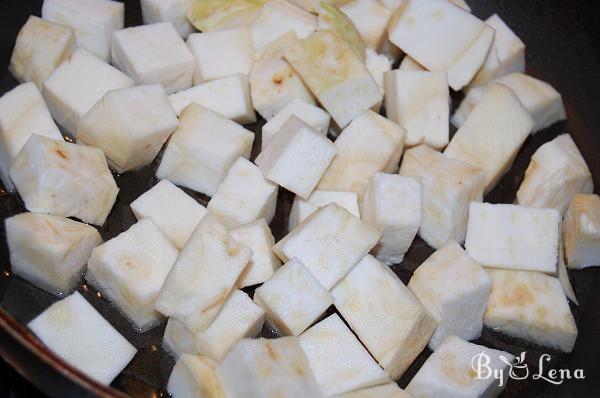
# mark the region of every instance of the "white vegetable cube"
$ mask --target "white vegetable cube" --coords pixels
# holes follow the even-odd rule
[[[358,196],[355,192],[349,191],[325,191],[315,190],[306,200],[296,196],[294,199],[288,220],[288,230],[291,231],[318,209],[331,203],[335,203],[344,208],[357,218],[360,218],[360,211],[358,201]]]
[[[24,83],[9,91],[0,97],[0,174],[5,190],[14,192],[14,186],[9,176],[10,165],[32,134],[62,140],[62,135],[54,122],[38,89],[33,83]]]
[[[288,398],[323,397],[316,382],[305,355],[296,338],[292,337],[285,337],[274,339],[242,339],[218,366],[216,372],[224,391],[224,396],[231,398],[253,398],[274,397],[278,395]]]
[[[84,222],[99,225],[103,225],[116,199],[119,190],[109,169],[104,154],[100,149],[78,145],[33,134],[11,165],[10,175],[27,209],[34,212],[47,213],[67,217],[76,217]]]
[[[342,12],[347,15],[352,22],[366,46],[376,51],[380,51],[387,36],[386,28],[392,13],[378,2],[374,0],[353,0],[339,7]]]
[[[420,179],[422,186],[422,220],[418,235],[429,245],[435,249],[439,248],[450,239],[463,243],[466,234],[469,208],[471,201],[482,201],[485,179],[485,173],[480,169],[464,162],[450,158],[425,145],[421,145],[405,151],[399,174]]]
[[[86,280],[117,306],[120,311],[133,323],[136,329],[143,332],[150,329],[160,322],[161,316],[155,311],[154,306],[163,284],[170,270],[178,255],[178,251],[172,244],[159,230],[150,219],[143,219],[118,236],[95,248],[88,262]]]
[[[106,62],[110,61],[110,49],[113,32],[123,28],[125,9],[124,4],[116,1],[102,0],[44,0],[42,8],[42,19],[73,28],[76,34],[77,41],[80,46],[91,52]]]
[[[398,379],[426,346],[436,326],[436,322],[421,303],[389,268],[368,254],[354,268],[332,291],[336,308],[369,351],[394,381]]]
[[[329,128],[330,118],[329,114],[320,108],[304,101],[304,100],[296,98],[290,102],[272,118],[262,126],[262,149],[264,150],[281,128],[290,116],[295,116],[321,134],[326,136]]]
[[[241,74],[248,75],[253,61],[254,51],[250,29],[243,28],[201,33],[195,33],[189,36],[186,43],[195,60],[195,67],[193,79],[194,85],[207,81],[237,74]]]
[[[321,390],[325,396],[331,396],[359,389],[386,383],[390,381],[389,377],[371,356],[337,314],[333,314],[310,328],[300,335],[299,342],[306,355]]]
[[[563,224],[563,236],[565,248],[565,254],[569,268],[583,268],[591,266],[600,266],[600,246],[598,243],[600,240],[600,197],[597,195],[584,195],[575,195],[565,216]]]
[[[253,106],[266,121],[272,118],[294,99],[300,99],[314,106],[316,101],[304,84],[299,76],[283,57],[285,49],[297,42],[298,38],[294,32],[287,32],[256,53],[253,65],[250,72],[251,93]]]
[[[416,61],[408,55],[406,55],[402,60],[399,66],[399,70],[404,71],[425,71],[427,70]]]
[[[169,100],[178,117],[190,103],[197,103],[227,118],[242,124],[254,123],[256,120],[256,116],[252,106],[249,83],[247,77],[240,74],[213,80],[170,95]]]
[[[179,357],[183,354],[195,354],[197,350],[195,346],[194,334],[180,322],[174,318],[170,317],[167,322],[162,342],[162,347],[171,355],[175,358]]]
[[[44,290],[56,295],[66,294],[72,291],[76,286],[83,274],[86,263],[94,247],[101,244],[102,240],[98,232],[91,226],[61,217],[37,213],[22,213],[6,219],[5,223],[7,242],[10,254],[11,268],[14,274],[27,280]]]
[[[571,352],[577,336],[577,328],[568,303],[559,280],[554,277],[538,272],[507,270],[488,270],[492,280],[492,286],[487,308],[484,317],[484,324],[494,330],[527,340],[542,346],[551,347],[566,352]]]
[[[406,145],[410,147],[422,144],[426,144],[436,149],[443,149],[449,142],[449,90],[445,72],[411,71],[396,70],[388,72],[384,76],[386,109],[386,113],[389,119],[403,126],[407,130]]]
[[[167,390],[172,397],[207,398],[219,398],[223,397],[223,391],[216,375],[215,370],[218,364],[209,358],[201,356],[184,354],[177,361],[172,371],[167,384]]]
[[[534,121],[512,90],[500,84],[492,84],[488,89],[485,95],[469,115],[465,122],[455,134],[444,152],[449,157],[467,162],[484,170],[486,174],[486,181],[485,194],[490,191],[510,168],[518,152],[534,126]]]
[[[422,214],[422,201],[421,182],[415,178],[383,173],[375,173],[371,179],[369,186],[362,199],[360,205],[362,220],[381,231],[382,237],[373,252],[377,259],[389,265],[402,262],[404,255],[410,247],[421,224]]]
[[[378,386],[366,388],[349,392],[342,394],[336,396],[336,398],[413,398],[403,390],[394,382],[390,383]]]
[[[403,151],[406,132],[402,127],[396,124],[372,111],[368,111],[354,119],[342,132],[335,142],[338,152],[331,165],[327,170],[318,185],[319,190],[330,190],[353,191],[360,195],[366,190],[372,175],[378,172],[396,172]]]
[[[465,246],[468,253],[475,261],[487,267],[515,269],[556,273],[557,269],[559,243],[561,224],[561,215],[557,209],[542,209],[506,204],[495,204],[471,202],[469,212],[469,216]]]
[[[217,361],[221,361],[239,339],[254,337],[262,330],[265,314],[263,309],[252,301],[247,294],[239,290],[234,290],[231,294],[214,320],[206,330],[196,332],[192,332],[174,318],[169,318],[162,343],[170,353],[177,357],[184,353],[205,355]]]
[[[111,91],[105,94],[100,101],[90,109],[81,120],[77,132],[77,142],[100,148],[105,152],[109,165],[119,173],[138,169],[151,163],[157,155],[165,142],[178,125],[178,120],[170,105],[166,93],[161,85],[145,85]]]
[[[317,29],[317,17],[310,13],[285,0],[268,0],[262,8],[252,26],[252,38],[255,49],[259,49],[270,43],[282,35],[289,31],[294,31],[298,37],[302,39],[308,36]]]
[[[435,351],[448,336],[454,335],[466,340],[473,340],[479,338],[481,333],[483,315],[487,306],[488,298],[491,286],[491,280],[488,274],[481,266],[468,256],[456,241],[450,240],[433,254],[417,268],[407,286],[419,299],[438,323],[437,327],[429,343],[430,350]]]
[[[298,259],[292,259],[276,271],[274,275],[254,292],[254,301],[265,309],[266,315],[270,322],[275,326],[277,330],[286,335],[298,335],[311,325],[329,308],[333,302],[331,295]]]
[[[333,202],[316,211],[274,246],[273,250],[284,261],[294,258],[298,258],[325,288],[330,289],[352,269],[379,241],[381,234],[344,208]]]
[[[249,263],[237,282],[237,287],[242,288],[259,284],[268,280],[281,265],[281,262],[273,252],[272,248],[275,243],[272,233],[264,218],[251,223],[245,224],[230,231],[232,238],[239,243],[251,249],[253,253]]]
[[[497,397],[506,385],[514,356],[509,353],[489,348],[467,342],[455,336],[450,336],[442,344],[425,362],[406,388],[406,392],[415,397],[445,397],[449,398],[470,397]],[[503,375],[501,380],[496,379],[494,374]],[[477,363],[482,363],[481,369],[477,369]]]
[[[159,179],[167,179],[174,183],[206,194],[210,196],[214,195],[218,187],[225,177],[232,164],[240,157],[249,158],[254,138],[254,134],[236,123],[196,103],[191,103],[181,114],[179,118],[179,126],[170,139],[156,174]]]
[[[339,36],[331,30],[319,30],[307,38],[299,41],[285,50],[285,58],[299,74],[309,88],[340,128],[344,128],[357,116],[367,111],[382,100],[382,94],[378,85],[366,67],[349,45]]]
[[[162,22],[171,22],[180,36],[185,39],[189,35],[195,31],[195,29],[185,16],[188,10],[194,2],[193,0],[141,0],[140,3],[142,14],[144,24],[152,24]]]
[[[554,208],[564,214],[575,194],[580,193],[593,193],[593,184],[592,175],[578,148],[569,134],[563,134],[553,140],[542,145],[533,155],[517,194],[517,204],[525,206],[543,208]]]
[[[227,354],[235,345],[240,339],[247,337],[254,337],[262,330],[265,314],[263,308],[253,302],[251,298],[245,293],[239,290],[234,290],[231,294],[214,320],[207,329],[194,335],[195,345],[198,353],[206,355],[219,362],[221,362]]]
[[[532,130],[532,134],[549,126],[559,121],[567,119],[567,117],[561,95],[550,84],[521,73],[513,73],[495,80],[495,82],[500,83],[512,89],[535,122],[535,124]],[[471,111],[477,104],[485,94],[489,85],[471,88],[452,117],[451,121],[456,127],[460,127],[467,118]]]
[[[331,141],[295,116],[291,116],[281,127],[278,133],[256,159],[257,164],[267,179],[276,183],[300,196],[305,199],[309,197],[337,152],[337,148]]]
[[[470,83],[470,87],[472,87],[486,84],[500,77],[516,72],[525,72],[525,45],[521,40],[506,24],[496,13],[485,20],[487,25],[493,28],[495,32],[494,40],[484,63]]]
[[[182,249],[189,238],[200,221],[206,213],[206,208],[168,180],[161,180],[156,185],[136,199],[130,205],[135,217],[139,220],[146,218],[151,219],[161,232],[174,244],[177,249]]]
[[[277,201],[278,186],[265,178],[259,168],[247,159],[239,157],[229,169],[224,179],[208,204],[207,209],[218,216],[223,224],[228,228],[235,228],[264,217],[269,224],[274,217]]]
[[[170,22],[138,26],[117,31],[113,35],[111,49],[112,63],[125,72],[135,80],[137,84],[151,84],[155,83],[162,84],[168,94],[188,88],[192,85],[192,79],[194,71],[194,58],[181,38]]]
[[[457,92],[471,81],[486,59],[494,38],[494,30],[481,20],[446,0],[406,0],[391,19],[388,28],[390,40],[420,64],[430,71],[447,72],[449,85]]]
[[[382,54],[377,54],[373,49],[367,48],[365,52],[366,55],[365,64],[367,68],[373,77],[380,88],[381,91],[384,92],[384,76],[386,72],[390,71],[392,67],[392,63],[386,55]]]
[[[69,364],[101,384],[108,385],[127,365],[133,358],[137,352],[136,348],[114,329],[106,319],[76,291],[70,296],[53,304],[27,325],[47,347]]]
[[[62,62],[70,56],[76,44],[75,34],[74,30],[66,26],[53,23],[32,15],[28,19],[19,32],[10,61],[9,70],[16,79],[23,82],[32,81],[41,89],[43,83]]]
[[[80,46],[73,52],[72,56],[64,61],[43,84],[43,94],[52,115],[58,124],[65,128],[67,132],[75,136],[80,121],[87,112],[109,91],[134,86],[134,81],[119,70],[101,60]]]
[[[182,250],[166,280],[156,304],[156,309],[163,314],[177,319],[193,333],[206,330],[222,308],[234,287],[240,275],[250,260],[252,253],[250,249],[234,241],[225,227],[219,222],[218,218],[209,212],[203,218]]]

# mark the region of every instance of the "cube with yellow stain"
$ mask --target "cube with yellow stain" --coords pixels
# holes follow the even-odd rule
[[[326,397],[390,382],[389,376],[375,361],[337,314],[334,314],[314,325],[299,336],[299,342],[306,355],[321,390]]]
[[[484,325],[505,334],[523,339],[542,346],[556,349],[567,353],[572,351],[578,333],[576,324],[559,280],[554,277],[538,272],[507,270],[488,270],[492,280],[492,286],[486,311],[484,315]]]
[[[299,40],[294,31],[289,31],[255,53],[254,62],[250,71],[249,79],[251,88],[252,105],[261,116],[268,121],[276,115],[295,99],[302,100],[311,105],[316,105],[314,97],[307,88],[298,74],[284,58],[284,53],[287,47],[294,45]]]
[[[75,31],[69,27],[44,20],[36,16],[31,15],[18,33],[8,69],[16,79],[22,82],[32,81],[41,89],[43,83],[62,62],[69,57],[76,46]]]
[[[275,339],[244,339],[239,341],[233,349],[217,367],[216,372],[226,397],[231,398],[258,398],[279,396],[289,398],[322,398],[323,394],[320,391],[307,359],[297,339],[293,337],[284,337]]]
[[[368,254],[350,272],[347,276],[338,283],[332,291],[335,306],[358,337],[392,379],[398,380],[429,342],[437,323],[424,306],[391,270]]]
[[[472,397],[495,397],[499,395],[506,385],[514,356],[510,353],[467,342],[456,336],[448,336],[438,349],[430,356],[417,373],[406,388],[406,392],[415,397],[443,397],[447,398]],[[499,380],[494,374],[502,376]]]
[[[216,216],[208,212],[200,222],[182,250],[164,284],[156,304],[156,309],[164,315],[175,318],[193,332],[199,332],[207,329],[220,311],[235,286],[238,279],[250,260],[252,253],[250,249],[234,241],[225,226],[221,224]]]
[[[84,222],[99,225],[103,225],[115,202],[119,189],[108,167],[104,153],[97,148],[69,143],[33,134],[13,161],[10,171],[10,176],[29,211],[45,213],[66,217],[75,217]]]
[[[382,94],[377,83],[368,70],[361,59],[343,39],[331,30],[326,29],[317,31],[305,39],[299,41],[285,50],[285,58],[302,78],[311,91],[340,128],[346,127],[354,118],[370,109],[382,100]]]
[[[62,295],[71,292],[76,286],[83,275],[87,260],[92,252],[93,248],[102,243],[102,239],[96,229],[86,224],[80,223],[66,218],[39,213],[21,213],[5,220],[5,226],[7,242],[10,254],[11,269],[14,274],[27,280],[42,289],[56,295]]]
[[[405,151],[399,174],[420,179],[422,186],[422,221],[419,231],[419,235],[427,244],[436,249],[440,247],[450,239],[456,240],[460,243],[464,242],[467,226],[468,214],[470,201],[482,201],[485,181],[485,173],[479,168],[458,160],[452,159],[426,145],[421,145]]]
[[[321,285],[318,281],[299,260],[294,258],[289,261],[276,271],[274,275],[254,292],[254,301],[265,309],[267,318],[276,329],[285,335],[298,335],[311,325],[326,311],[333,302],[331,295],[327,289]]]
[[[384,42],[387,37],[386,27],[391,16],[392,12],[383,6],[378,2],[374,0],[352,0],[340,6],[340,10],[351,20],[366,46],[378,52],[382,49]]]
[[[29,323],[28,327],[50,350],[69,364],[97,382],[108,386],[134,357],[138,350],[122,336],[78,291],[71,295],[53,304]]]
[[[317,17],[292,3],[285,0],[269,0],[264,5],[258,14],[252,26],[251,32],[254,48],[256,50],[260,49],[278,38],[283,34],[290,31],[294,31],[299,38],[304,38],[308,36],[317,29]]]
[[[174,397],[220,398],[224,397],[220,383],[216,375],[215,370],[218,364],[214,361],[207,357],[195,355],[183,354],[177,361],[172,371],[167,384],[167,391]]]
[[[143,219],[119,235],[94,249],[88,262],[86,280],[94,287],[134,324],[135,328],[141,332],[146,331],[157,325],[162,319],[161,315],[155,311],[155,304],[164,282],[178,256],[178,250],[160,231],[150,219]]]
[[[565,248],[565,255],[568,267],[578,269],[593,266],[600,266],[600,196],[593,194],[579,195],[575,195],[565,216],[563,223],[563,236]]]
[[[284,262],[297,257],[325,289],[331,289],[341,279],[375,246],[381,237],[381,233],[353,215],[349,211],[335,203],[331,203],[314,212],[274,246],[273,250]]]

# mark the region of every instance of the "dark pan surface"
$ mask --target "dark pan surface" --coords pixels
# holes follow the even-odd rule
[[[566,131],[572,135],[594,175],[595,187],[600,186],[600,44],[600,13],[597,2],[582,2],[542,0],[513,1],[470,0],[474,14],[483,19],[497,12],[527,44],[527,72],[550,83],[562,93],[569,119],[537,134],[527,140],[512,169],[485,201],[512,203],[532,154],[543,143]],[[18,278],[11,277],[3,221],[0,228],[0,354],[23,375],[50,396],[118,396],[115,390],[101,388],[67,367],[44,349],[23,326],[57,299]],[[498,334],[485,328],[479,343],[516,354],[526,350],[530,373],[535,373],[541,353],[551,353],[552,361],[544,364],[546,368],[584,369],[586,380],[568,380],[559,385],[537,380],[510,381],[502,397],[600,397],[600,269],[588,269],[569,273],[581,306],[571,306],[579,329],[579,336],[572,354],[566,355]],[[137,334],[111,305],[82,283],[79,290],[140,352],[111,386],[135,397],[154,397],[166,395],[164,388],[174,362],[160,347],[165,323],[145,334]],[[159,162],[136,172],[115,176],[121,191],[107,223],[100,231],[105,241],[112,238],[136,221],[128,205],[157,182],[153,175]],[[29,14],[40,14],[41,0],[3,0],[0,11],[0,71],[0,95],[18,84],[6,70],[16,35]],[[417,237],[403,263],[392,267],[406,284],[415,268],[432,253],[432,249]],[[281,190],[277,214],[272,226],[276,239],[283,237],[293,195]],[[2,194],[0,198],[0,220],[26,210],[17,196]],[[141,24],[138,1],[126,1],[126,25]],[[404,388],[429,355],[426,349],[398,383]],[[205,205],[208,198],[187,191]],[[261,145],[257,134],[253,156]],[[259,132],[259,124],[246,127]],[[266,329],[262,334],[271,337],[271,333]]]

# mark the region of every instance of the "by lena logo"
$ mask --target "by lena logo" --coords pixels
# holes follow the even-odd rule
[[[583,368],[572,371],[567,369],[546,369],[544,365],[552,359],[549,354],[540,355],[537,373],[530,373],[528,365],[525,361],[526,352],[522,352],[511,361],[503,355],[499,355],[499,360],[494,363],[484,351],[474,356],[471,361],[471,365],[476,374],[475,379],[495,379],[500,387],[504,385],[508,378],[515,380],[523,380],[530,377],[534,380],[542,380],[557,385],[562,384],[565,380],[576,379],[585,379]]]

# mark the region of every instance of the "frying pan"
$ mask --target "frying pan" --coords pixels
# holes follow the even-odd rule
[[[600,186],[600,36],[600,12],[596,2],[581,2],[549,0],[508,1],[470,0],[474,14],[483,19],[497,12],[527,45],[527,72],[533,76],[549,82],[562,93],[569,121],[556,124],[528,139],[510,171],[486,198],[489,203],[512,203],[532,154],[539,146],[566,131],[572,135],[594,175],[594,186]],[[26,379],[46,394],[53,397],[119,397],[127,395],[138,397],[158,397],[166,395],[165,385],[175,361],[160,347],[165,324],[139,335],[111,305],[82,283],[78,289],[103,316],[139,350],[137,356],[109,387],[101,386],[66,364],[50,352],[24,326],[57,299],[11,275],[3,219],[26,210],[18,196],[0,193],[0,347],[0,355]],[[600,268],[569,272],[581,305],[571,307],[579,329],[579,335],[573,353],[566,355],[485,329],[477,343],[518,354],[524,350],[531,374],[536,372],[539,357],[545,352],[551,355],[551,361],[544,364],[544,369],[583,369],[586,378],[582,380],[567,380],[558,386],[539,379],[511,380],[501,397],[599,397],[600,391]],[[107,223],[100,231],[104,240],[108,240],[136,222],[128,204],[156,183],[154,175],[158,162],[139,171],[114,177],[121,190]],[[30,14],[40,15],[42,0],[3,0],[0,15],[0,54],[1,66],[0,95],[18,84],[6,70],[16,35]],[[433,251],[418,237],[402,263],[392,268],[406,284],[412,273]],[[277,214],[271,226],[277,241],[284,235],[293,195],[282,189],[279,195]],[[141,14],[138,1],[126,0],[126,26],[141,25]],[[404,388],[431,352],[426,349],[398,382]],[[253,153],[255,157],[260,147],[260,128],[263,121],[247,127],[257,133]],[[208,197],[187,191],[203,204],[207,204]],[[271,331],[264,329],[262,336],[273,337]],[[455,94],[454,106],[461,95]]]

